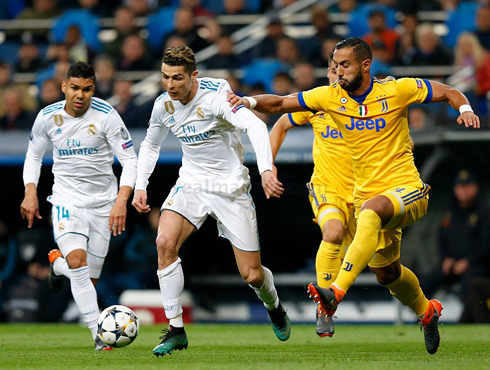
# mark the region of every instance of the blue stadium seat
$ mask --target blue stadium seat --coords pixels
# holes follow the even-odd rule
[[[478,7],[478,3],[464,2],[459,4],[455,11],[448,12],[448,19],[446,20],[446,24],[448,28],[448,34],[444,38],[445,45],[449,47],[454,47],[457,42],[457,38],[460,33],[464,31],[472,31],[476,29],[475,18],[476,12]]]
[[[162,50],[164,46],[163,42],[167,34],[173,31],[174,27],[173,22],[174,13],[176,9],[175,7],[166,7],[161,9],[153,15],[149,16],[148,21],[146,28],[149,32],[148,41],[153,50]]]
[[[5,62],[9,64],[13,67],[17,59],[18,50],[22,44],[19,42],[7,41],[1,44],[0,45],[0,60]]]
[[[85,41],[95,52],[101,52],[102,46],[98,38],[98,34],[100,30],[99,25],[99,18],[88,10],[80,9],[66,11],[62,16],[55,21],[52,29],[54,42],[62,42],[64,39],[67,31],[70,26],[74,25],[78,26]]]
[[[249,65],[243,68],[244,76],[242,80],[246,85],[252,86],[255,84],[259,83],[263,84],[267,92],[270,93],[273,91],[272,86],[273,79],[277,72],[289,72],[290,66],[283,64],[276,59],[257,59]]]
[[[202,7],[203,6],[212,12],[216,14],[224,14],[225,12],[224,7],[223,0],[220,1],[216,0],[201,0]],[[261,6],[261,0],[246,0],[245,3],[245,8],[247,12],[252,13],[259,13]]]
[[[348,22],[347,25],[349,29],[349,37],[362,37],[370,32],[368,24],[368,18],[371,11],[376,10],[381,10],[385,13],[386,17],[387,26],[390,28],[395,28],[397,25],[395,14],[395,10],[386,6],[381,5],[377,4],[364,4],[354,10],[351,14],[351,18]]]

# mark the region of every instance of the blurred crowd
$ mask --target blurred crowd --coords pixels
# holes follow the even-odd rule
[[[162,52],[165,48],[185,43],[198,52],[211,47],[216,51],[199,59],[199,70],[222,70],[237,94],[253,94],[269,92],[283,95],[324,84],[329,55],[338,41],[349,36],[363,37],[373,48],[372,74],[380,78],[395,74],[393,67],[455,67],[458,85],[469,97],[474,108],[481,117],[488,117],[487,96],[490,90],[490,1],[438,0],[411,1],[391,0],[341,0],[331,7],[324,7],[321,2],[305,10],[310,16],[308,21],[296,21],[293,16],[286,19],[279,18],[278,11],[297,1],[293,0],[61,0],[5,0],[0,5],[0,20],[19,20],[16,27],[5,27],[0,33],[0,88],[0,130],[29,129],[37,110],[61,99],[59,86],[70,63],[80,60],[93,63],[98,77],[96,96],[110,100],[130,128],[145,128],[151,111],[152,99],[136,99],[133,85],[153,71],[159,70]],[[263,33],[252,37],[253,42],[249,48],[237,48],[235,32],[248,25],[245,15],[267,15],[268,23]],[[410,120],[414,130],[430,128],[440,121],[441,109],[416,106]],[[421,76],[444,81],[451,73],[440,72],[437,68],[431,76]],[[272,125],[274,118],[260,116]],[[443,14],[432,19],[427,14]],[[455,113],[443,110],[446,117]],[[409,74],[417,76],[417,69]]]

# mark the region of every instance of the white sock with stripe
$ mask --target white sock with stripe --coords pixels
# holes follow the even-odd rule
[[[71,278],[70,278],[72,294],[75,301],[88,327],[91,330],[94,340],[97,334],[97,321],[100,314],[97,301],[97,294],[94,286],[89,276],[89,269],[87,265],[79,268],[69,270]]]
[[[182,305],[182,296],[184,285],[184,276],[181,264],[181,259],[179,258],[175,262],[163,269],[156,272],[159,279],[159,284],[162,297],[163,305],[167,319],[169,319],[171,325],[175,327],[182,327],[183,323],[180,318],[183,312]]]

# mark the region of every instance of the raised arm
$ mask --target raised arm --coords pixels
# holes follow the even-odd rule
[[[458,124],[462,125],[463,124],[467,127],[480,128],[480,122],[479,117],[475,115],[466,96],[458,90],[450,86],[431,80],[430,83],[432,87],[432,97],[431,102],[445,102],[455,109],[460,112],[460,116],[457,119]]]
[[[300,104],[297,93],[286,96],[281,96],[269,94],[259,95],[252,97],[245,97],[241,98],[230,92],[227,99],[231,106],[235,107],[241,104],[245,105],[247,108],[256,110],[263,113],[272,114],[289,113],[299,111],[307,111],[308,109]]]

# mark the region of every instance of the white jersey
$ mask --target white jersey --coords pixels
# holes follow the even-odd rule
[[[54,180],[52,200],[58,202],[64,202],[79,207],[90,208],[99,207],[114,201],[117,196],[117,180],[113,172],[112,166],[115,154],[123,167],[119,186],[128,186],[133,187],[136,179],[137,158],[130,134],[116,110],[103,100],[92,97],[90,106],[82,117],[74,117],[68,114],[64,109],[66,101],[55,103],[41,110],[37,116],[32,129],[23,172],[24,184],[33,183],[37,186],[43,157],[49,142],[53,142],[53,168]]]
[[[180,140],[183,151],[182,165],[177,184],[197,189],[213,192],[231,193],[249,184],[248,169],[243,165],[244,147],[241,141],[241,129],[247,133],[254,148],[260,173],[272,169],[272,154],[266,125],[249,110],[242,105],[235,108],[230,107],[227,101],[227,94],[231,89],[227,81],[222,79],[197,78],[198,89],[193,99],[185,105],[176,100],[171,99],[167,93],[162,94],[155,101],[146,137],[140,148],[138,164],[138,174],[135,190],[146,190],[149,178],[158,159],[161,145],[170,130]]]

